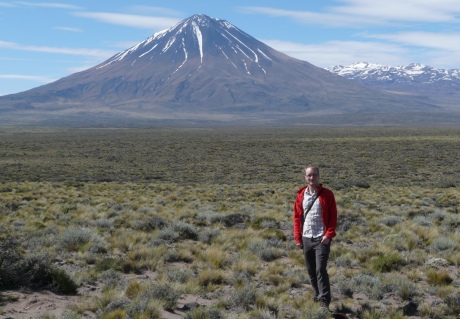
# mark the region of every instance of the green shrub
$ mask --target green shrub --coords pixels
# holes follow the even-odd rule
[[[180,296],[180,292],[174,289],[170,284],[164,283],[151,283],[144,292],[141,293],[139,298],[149,299],[152,298],[156,299],[162,302],[166,310],[167,309],[175,309],[178,300]]]
[[[383,224],[389,227],[391,227],[401,223],[403,221],[401,217],[392,215],[388,215],[390,216],[385,216],[380,218],[379,221],[379,223]]]
[[[157,246],[163,243],[163,242],[170,243],[175,242],[179,240],[180,236],[173,227],[168,227],[166,228],[161,230],[158,234],[156,239],[152,239],[151,245]]]
[[[350,298],[353,296],[354,290],[352,283],[348,280],[340,280],[337,284],[337,289],[339,293],[345,296]]]
[[[284,251],[271,245],[270,244],[268,240],[256,240],[249,242],[246,249],[253,253],[261,259],[265,261],[271,261],[280,258],[284,253]]]
[[[403,300],[410,301],[408,300],[413,300],[413,298],[419,294],[419,292],[416,286],[412,281],[405,277],[399,275],[389,279],[389,281],[397,295]]]
[[[149,232],[154,230],[161,229],[162,229],[168,226],[168,221],[164,218],[160,216],[156,215],[155,215],[145,219],[139,219],[134,222],[134,224],[133,228]]]
[[[227,227],[232,227],[238,224],[244,223],[248,221],[249,221],[250,218],[249,215],[237,213],[234,214],[226,215],[221,218],[220,222],[221,222]]]
[[[184,240],[189,239],[194,240],[198,240],[198,233],[196,229],[193,225],[187,223],[179,222],[180,223],[176,223],[171,227],[178,233],[179,239]]]
[[[98,279],[102,281],[103,286],[103,290],[107,290],[118,287],[122,285],[123,285],[123,279],[122,274],[112,269],[109,269],[99,275]]]
[[[394,285],[390,284],[392,283],[382,281],[379,277],[367,274],[359,274],[351,278],[351,289],[355,292],[361,292],[365,294],[371,298],[374,299],[380,300],[383,296],[386,293],[395,291]]]
[[[453,280],[449,274],[445,269],[441,270],[429,269],[427,273],[427,282],[432,285],[449,285]]]
[[[127,318],[137,318],[141,319],[142,318],[157,319],[161,318],[160,315],[160,311],[161,309],[157,302],[151,298],[151,296],[143,291],[138,296],[135,300],[133,300],[126,310]]]
[[[448,296],[444,298],[444,301],[448,307],[448,312],[450,315],[457,316],[460,314],[460,293],[454,293],[456,294],[448,295]]]
[[[218,237],[220,233],[220,230],[216,229],[204,229],[204,230],[199,232],[198,239],[199,241],[207,244],[211,244],[214,238]]]
[[[16,289],[20,287],[27,287],[35,289],[50,288],[65,294],[75,294],[78,286],[65,272],[51,265],[50,256],[46,254],[41,254],[21,255],[19,248],[19,243],[16,237],[12,236],[5,227],[2,227],[0,237],[0,288]]]
[[[379,272],[389,272],[395,270],[399,270],[400,267],[405,265],[406,263],[405,261],[399,254],[395,253],[392,253],[384,255],[378,257],[372,261],[372,263],[373,269]]]
[[[74,281],[66,272],[60,269],[52,268],[51,273],[52,281],[52,285],[60,292],[66,294],[75,294],[77,291],[78,286]]]
[[[245,285],[244,287],[238,288],[234,291],[229,294],[228,300],[229,304],[234,308],[242,308],[246,310],[250,309],[251,306],[255,304],[256,300],[256,288],[249,285]]]
[[[251,226],[252,227],[256,229],[271,228],[278,228],[278,224],[275,218],[264,216],[258,216],[252,220],[250,224]]]
[[[123,261],[121,259],[117,258],[108,257],[99,260],[95,262],[94,269],[98,272],[102,272],[111,269],[118,271],[120,271],[122,268]]]
[[[433,240],[429,247],[431,251],[437,253],[447,251],[452,251],[456,249],[457,245],[457,243],[450,239],[446,237],[440,237]]]
[[[90,241],[93,237],[93,233],[90,229],[86,228],[70,228],[64,231],[58,240],[58,245],[63,249],[69,251],[78,251],[79,248]]]
[[[104,310],[104,313],[113,313],[114,310],[124,310],[129,306],[131,302],[128,298],[123,297],[112,300],[109,304],[108,304]]]
[[[168,281],[176,282],[184,284],[188,279],[192,277],[192,273],[189,271],[181,269],[177,269],[173,268],[172,269],[168,269],[166,273],[166,277],[168,278]]]
[[[141,284],[136,280],[134,280],[130,282],[129,283],[125,290],[125,294],[128,298],[132,300],[137,298],[138,294],[139,295],[143,288]]]
[[[197,280],[200,285],[201,286],[206,287],[210,285],[217,285],[222,284],[227,282],[226,276],[225,275],[223,271],[219,269],[218,270],[210,269],[205,269],[198,275]]]

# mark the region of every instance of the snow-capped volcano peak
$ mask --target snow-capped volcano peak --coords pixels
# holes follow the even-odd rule
[[[224,57],[229,65],[248,74],[257,73],[266,73],[262,60],[270,61],[271,51],[266,45],[250,36],[227,21],[210,17],[202,14],[197,14],[180,22],[168,29],[156,33],[142,42],[114,56],[110,59],[96,68],[101,69],[120,61],[128,59],[133,64],[153,60],[158,61],[163,58],[174,61],[176,67],[171,74],[176,72],[190,62],[201,64],[205,63],[207,58],[219,56]]]

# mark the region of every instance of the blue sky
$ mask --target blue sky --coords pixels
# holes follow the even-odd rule
[[[296,0],[285,1],[261,0],[247,1],[239,0],[172,0],[168,1],[140,0],[64,0],[56,2],[28,1],[0,1],[0,95],[21,92],[51,82],[68,75],[91,67],[144,40],[155,32],[166,29],[178,22],[194,14],[203,14],[226,20],[247,33],[277,50],[320,67],[350,64],[356,62],[368,62],[394,66],[419,63],[439,68],[460,69],[460,0]]]

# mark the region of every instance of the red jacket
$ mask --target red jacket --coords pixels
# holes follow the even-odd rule
[[[337,223],[337,209],[334,195],[332,191],[319,185],[318,188],[318,194],[322,190],[320,195],[317,200],[319,200],[321,206],[322,212],[322,217],[324,225],[325,231],[324,235],[327,237],[332,239],[336,234],[335,230]],[[302,243],[302,231],[303,227],[302,223],[303,219],[303,202],[305,190],[307,186],[303,186],[297,193],[294,205],[294,212],[293,216],[294,224],[294,239],[296,243]]]

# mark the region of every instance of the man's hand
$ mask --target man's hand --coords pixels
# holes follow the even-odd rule
[[[300,249],[303,249],[303,247],[302,243],[296,243],[296,247]]]
[[[331,239],[325,236],[323,236],[323,238],[321,242],[323,245],[328,245],[330,243]]]

